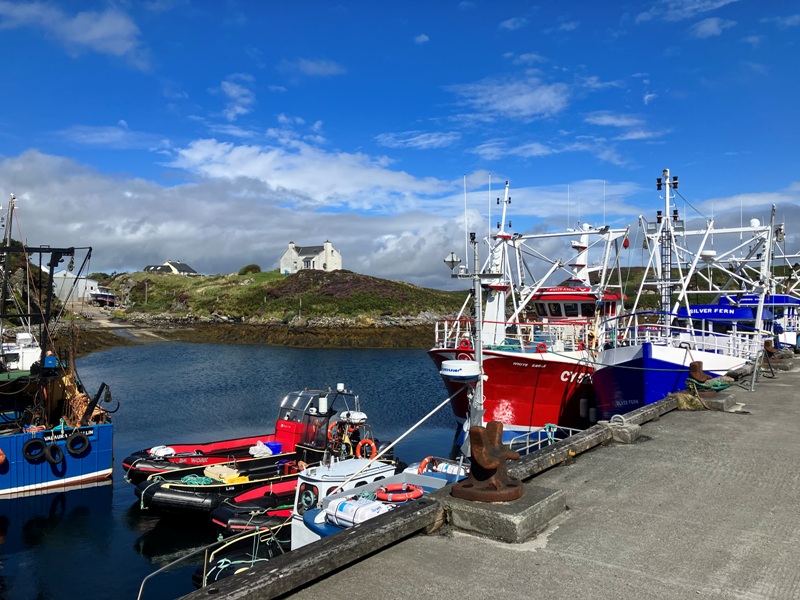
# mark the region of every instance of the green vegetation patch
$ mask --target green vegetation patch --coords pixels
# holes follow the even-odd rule
[[[424,311],[451,315],[459,310],[465,298],[465,291],[451,292],[418,287],[405,283],[367,276],[344,270],[329,272],[307,270],[289,276],[276,272],[258,272],[244,267],[239,274],[187,277],[167,274],[135,273],[118,276],[110,286],[125,301],[126,310],[156,314],[192,315],[200,317],[217,314],[246,319],[253,318],[289,320],[298,315],[303,317],[414,316]]]

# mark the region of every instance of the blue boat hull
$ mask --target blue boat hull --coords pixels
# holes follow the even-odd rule
[[[623,414],[662,399],[675,392],[685,389],[691,362],[702,362],[704,372],[711,376],[718,376],[740,367],[748,361],[744,358],[700,350],[690,350],[680,347],[646,342],[636,346],[622,346],[605,350],[600,353],[592,378],[597,400],[597,417],[602,420],[609,419],[616,414]]]
[[[689,372],[687,367],[653,357],[653,344],[647,343],[632,349],[632,354],[625,360],[616,364],[609,364],[595,370],[592,377],[597,399],[597,419],[606,420],[617,414],[623,414],[665,398],[668,394],[684,389]]]
[[[77,430],[86,437],[88,443],[82,448],[74,446],[72,454],[67,446],[67,437],[75,431],[58,429],[8,435],[0,437],[0,449],[5,457],[0,466],[0,497],[36,493],[103,480],[111,477],[113,465],[113,425],[109,423],[81,427]],[[41,438],[50,450],[50,461],[43,451],[33,459],[24,457],[23,446],[32,438]],[[58,449],[49,447],[57,445]]]

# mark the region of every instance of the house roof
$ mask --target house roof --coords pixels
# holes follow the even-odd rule
[[[149,265],[144,268],[144,272],[159,272],[172,273],[171,269],[166,265]]]
[[[197,274],[197,272],[188,265],[181,261],[169,260],[161,265],[149,265],[144,268],[145,273],[146,272],[172,273],[173,269],[180,274]]]
[[[297,246],[293,247],[299,256],[316,256],[324,251],[324,246],[319,245],[317,246],[309,246],[303,247]]]
[[[168,260],[164,265],[170,265],[180,273],[195,274],[198,273],[184,262],[178,261]]]

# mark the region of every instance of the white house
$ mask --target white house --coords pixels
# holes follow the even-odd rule
[[[94,280],[81,276],[77,277],[71,272],[65,269],[54,273],[53,278],[54,294],[63,302],[70,300],[79,300],[84,299],[88,301],[91,299],[91,293],[98,291],[98,282]]]
[[[322,246],[296,246],[293,242],[289,242],[288,248],[280,260],[280,273],[291,274],[305,269],[313,270],[332,271],[342,269],[342,258],[340,253],[332,247],[332,243],[326,240]]]
[[[171,260],[167,260],[163,265],[149,265],[144,268],[144,272],[175,274],[186,276],[195,276],[199,274],[188,265],[181,261]]]

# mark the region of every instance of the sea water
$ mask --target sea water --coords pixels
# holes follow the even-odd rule
[[[286,393],[304,388],[326,389],[342,383],[361,397],[361,410],[367,414],[379,441],[396,439],[447,397],[440,377],[424,350],[357,350],[299,349],[252,345],[158,343],[102,351],[76,361],[80,376],[90,395],[105,381],[111,388],[113,401],[103,406],[114,411],[114,477],[110,485],[13,500],[0,500],[0,599],[136,598],[143,579],[163,565],[215,541],[217,532],[201,519],[185,520],[140,509],[133,487],[125,481],[121,460],[134,451],[159,444],[228,439],[273,431],[279,402]],[[432,454],[446,457],[451,451],[455,422],[448,404],[397,445],[394,455],[410,464]],[[150,600],[178,597],[192,591],[191,575],[200,557],[155,576],[144,586],[143,598]]]

